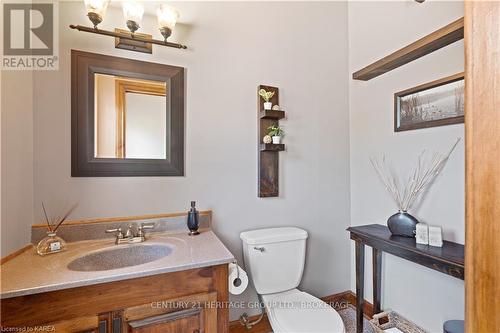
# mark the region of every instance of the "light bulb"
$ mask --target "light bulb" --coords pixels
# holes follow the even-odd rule
[[[171,34],[173,29],[174,28],[179,17],[179,15],[176,9],[166,4],[161,4],[157,11],[157,15],[158,23],[160,31],[166,40]]]
[[[124,18],[125,16],[127,26],[132,33],[136,31],[140,27],[140,23],[142,19],[144,12],[144,7],[139,2],[133,1],[127,1],[122,3]]]
[[[84,3],[87,11],[87,15],[94,26],[94,28],[97,28],[97,25],[103,20],[110,0],[84,0]]]

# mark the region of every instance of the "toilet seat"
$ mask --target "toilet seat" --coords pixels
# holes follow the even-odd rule
[[[309,294],[296,289],[292,289],[281,293],[262,295],[268,317],[274,333],[345,333],[345,327],[339,314],[325,302]]]

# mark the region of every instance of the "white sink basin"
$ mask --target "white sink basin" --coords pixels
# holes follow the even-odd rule
[[[69,270],[76,271],[103,271],[139,265],[151,262],[165,257],[172,253],[173,249],[169,246],[165,245],[153,244],[149,245],[145,244],[138,244],[136,245],[128,245],[122,246],[118,245],[115,247],[88,254],[71,261],[67,266]]]

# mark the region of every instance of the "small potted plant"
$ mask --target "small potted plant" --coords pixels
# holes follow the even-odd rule
[[[269,133],[269,134],[272,138],[273,145],[274,144],[279,144],[281,143],[281,139],[284,135],[284,130],[280,126],[276,126],[275,125],[268,127]]]
[[[264,103],[264,109],[267,110],[271,110],[272,108],[272,102],[270,102],[270,99],[274,96],[275,92],[271,91],[267,91],[264,89],[260,89],[259,92],[259,94],[265,102]]]

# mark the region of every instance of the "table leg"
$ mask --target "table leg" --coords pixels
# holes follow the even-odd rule
[[[364,244],[357,240],[355,243],[356,267],[356,333],[363,333],[363,318],[364,296],[364,255],[365,253],[364,248]]]
[[[373,281],[373,314],[379,313],[381,309],[381,304],[380,300],[381,296],[381,274],[382,252],[374,247],[372,250],[372,261],[373,275],[372,273]]]

